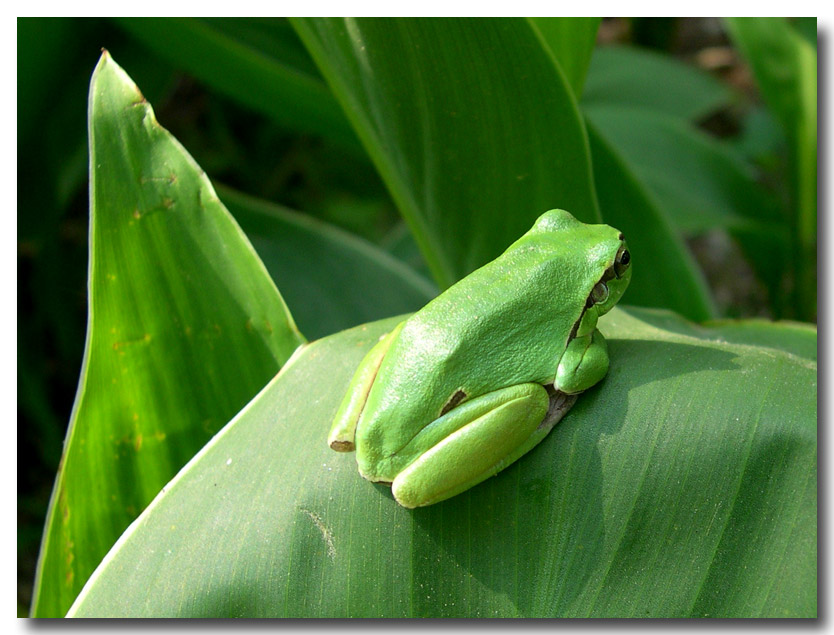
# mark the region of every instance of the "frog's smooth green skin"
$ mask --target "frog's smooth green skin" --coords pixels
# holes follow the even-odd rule
[[[370,481],[391,483],[395,499],[406,508],[428,505],[456,495],[502,470],[536,445],[571,406],[575,395],[596,384],[608,371],[606,341],[596,328],[598,317],[613,308],[631,279],[630,258],[621,232],[606,225],[586,225],[561,209],[544,213],[531,229],[495,260],[468,275],[397,326],[369,351],[354,375],[331,429],[329,445],[337,451],[355,451],[360,474]]]

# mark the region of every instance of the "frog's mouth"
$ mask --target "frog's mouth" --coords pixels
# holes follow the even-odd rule
[[[621,244],[613,263],[606,269],[601,278],[592,288],[585,305],[586,310],[596,307],[597,315],[602,315],[608,312],[620,299],[628,286],[631,276],[631,256],[623,237],[620,233]]]

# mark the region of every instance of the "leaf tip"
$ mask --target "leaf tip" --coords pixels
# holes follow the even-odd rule
[[[123,95],[129,96],[133,104],[140,103],[146,103],[146,99],[141,92],[138,87],[123,68],[117,64],[109,52],[106,48],[101,48],[102,53],[93,73],[91,83],[91,95],[94,95],[94,88],[100,84],[111,84],[110,91],[117,87]]]

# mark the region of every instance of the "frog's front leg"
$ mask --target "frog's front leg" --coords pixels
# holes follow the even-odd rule
[[[502,470],[536,445],[550,430],[572,404],[572,399],[559,401],[558,412],[548,413],[550,400],[548,391],[539,384],[529,383],[500,389],[473,399],[457,407],[439,419],[436,424],[452,432],[418,457],[396,476],[392,484],[392,491],[399,504],[410,508],[432,504],[460,493]]]
[[[355,448],[355,435],[358,422],[364,408],[369,393],[387,351],[405,323],[401,321],[395,328],[376,343],[365,356],[356,370],[341,404],[334,419],[328,439],[329,446],[334,450],[342,452],[352,452]]]
[[[558,390],[568,394],[574,394],[584,391],[599,382],[607,372],[609,364],[606,340],[598,330],[594,329],[589,334],[575,337],[569,344],[558,365],[554,386]]]

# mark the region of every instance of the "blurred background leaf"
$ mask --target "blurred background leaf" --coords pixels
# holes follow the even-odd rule
[[[594,164],[594,175],[598,190],[600,206],[607,222],[623,230],[634,260],[646,263],[644,267],[634,267],[628,295],[629,303],[641,306],[665,306],[691,319],[701,321],[715,316],[716,312],[707,286],[693,258],[652,195],[635,177],[629,166],[590,122],[588,128]]]
[[[326,138],[357,146],[358,142],[344,115],[291,26],[282,18],[121,18],[118,23],[159,55],[178,67],[190,73],[221,93],[231,97],[250,108],[273,118],[291,130],[319,134]]]
[[[729,90],[713,77],[674,58],[647,50],[631,47],[612,45],[595,48],[582,97],[582,105],[599,106],[638,107],[691,120],[711,113],[728,102],[731,97]]]
[[[736,238],[761,280],[766,282],[774,308],[783,306],[782,288],[789,255],[789,231],[782,218],[779,203],[767,194],[756,181],[753,168],[720,143],[677,118],[649,112],[640,108],[586,107],[585,112],[603,136],[622,156],[639,180],[652,194],[663,214],[672,223],[678,235],[691,238],[717,228],[723,229]]]
[[[723,42],[696,50],[691,59],[699,66],[719,70],[731,81],[724,84],[695,66],[648,49],[601,45],[594,52],[582,101],[583,108],[602,137],[618,151],[634,178],[654,196],[659,210],[688,243],[714,291],[718,310],[734,317],[754,313],[778,317],[815,320],[816,250],[816,53],[809,39],[812,21],[793,21],[807,34],[803,37],[783,18],[730,19],[734,40],[749,39],[747,56],[758,59],[753,66],[758,82],[779,83],[779,98],[765,96],[769,109],[759,105],[733,50]],[[653,47],[674,48],[676,28],[668,21],[636,20],[631,25],[633,37]],[[737,271],[734,284],[725,273],[728,266]],[[775,121],[792,122],[779,128]]]
[[[714,227],[730,228],[760,226],[773,231],[777,227],[768,227],[766,223],[780,220],[777,202],[766,195],[757,184],[752,170],[718,142],[678,119],[639,109],[604,107],[588,107],[584,111],[608,141],[618,149],[641,180],[656,196],[681,235],[690,236]]]
[[[816,318],[817,152],[817,88],[816,19],[805,20],[802,24],[804,36],[792,27],[785,18],[729,18],[727,22],[730,33],[749,62],[764,99],[774,117],[781,123],[789,141],[789,149],[791,196],[789,207],[790,226],[794,236],[794,268],[796,275],[793,297],[800,311],[800,317],[812,320]]]

